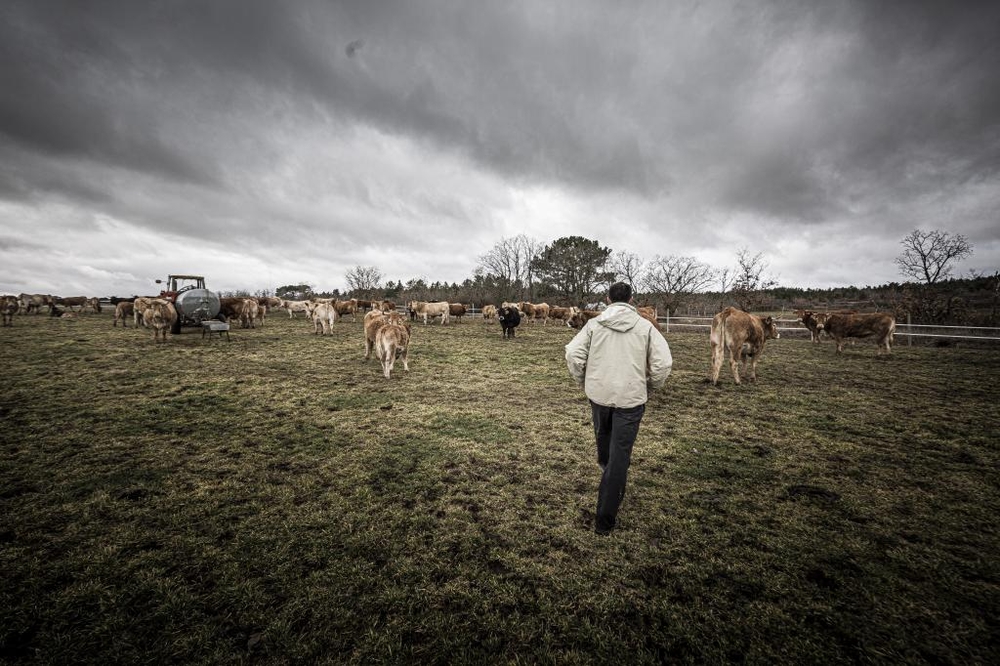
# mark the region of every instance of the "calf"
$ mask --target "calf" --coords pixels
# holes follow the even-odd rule
[[[134,303],[131,301],[119,301],[115,308],[113,327],[117,327],[118,322],[122,321],[123,328],[127,328],[127,321],[125,317],[134,316]]]
[[[863,314],[844,314],[834,313],[827,316],[822,329],[836,342],[838,354],[843,351],[844,341],[849,338],[864,338],[874,336],[877,347],[877,355],[881,355],[883,351],[887,354],[891,354],[891,345],[896,324],[895,319],[892,315],[885,313]]]
[[[408,371],[408,349],[410,338],[410,333],[404,325],[397,323],[386,323],[376,331],[375,346],[375,353],[381,362],[385,378],[389,379],[394,365],[395,360],[398,356],[403,363],[404,371]]]
[[[730,364],[735,383],[741,384],[740,372],[737,366],[737,356],[740,360],[745,374],[749,363],[748,379],[753,382],[756,380],[756,364],[764,349],[767,339],[779,339],[780,335],[776,324],[771,317],[762,318],[730,307],[715,315],[711,325],[710,340],[712,355],[710,381],[716,386],[726,350],[729,350]]]
[[[498,311],[497,317],[502,329],[502,337],[505,339],[509,338],[512,339],[515,337],[515,329],[520,324],[521,316],[517,307],[511,306],[503,306]]]
[[[824,313],[816,313],[809,311],[798,310],[795,313],[799,318],[801,322],[810,332],[810,340],[815,343],[820,343],[820,335],[823,329],[827,315]]]

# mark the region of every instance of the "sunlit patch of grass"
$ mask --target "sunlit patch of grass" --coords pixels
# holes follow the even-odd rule
[[[64,322],[21,316],[0,335],[9,367],[0,401],[0,567],[0,655],[17,662],[484,662],[688,662],[994,662],[997,602],[998,425],[999,351],[897,347],[890,359],[876,359],[874,345],[860,344],[838,355],[831,345],[784,338],[770,343],[758,366],[758,383],[735,386],[725,367],[717,387],[706,382],[709,350],[705,334],[670,333],[676,366],[665,388],[652,396],[640,431],[618,532],[597,538],[591,528],[598,476],[587,400],[567,376],[562,351],[574,332],[562,327],[522,326],[515,341],[500,339],[499,327],[472,320],[449,326],[414,324],[409,373],[399,363],[388,381],[375,360],[365,361],[361,323],[339,322],[330,336],[315,336],[305,320],[272,315],[263,329],[231,331],[232,343],[190,331],[157,345],[146,331],[114,329],[105,315]]]

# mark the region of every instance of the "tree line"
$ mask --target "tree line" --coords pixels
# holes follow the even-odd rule
[[[274,296],[295,300],[317,297],[388,299],[400,303],[415,300],[462,302],[479,306],[507,301],[547,302],[551,304],[585,306],[601,301],[611,283],[622,280],[632,285],[638,303],[655,305],[662,314],[674,315],[694,309],[711,312],[731,304],[746,311],[792,309],[804,304],[839,302],[872,303],[875,309],[894,308],[937,320],[952,318],[960,291],[991,293],[990,319],[995,321],[1000,273],[971,275],[966,281],[953,279],[954,263],[972,254],[973,248],[964,236],[938,231],[914,230],[901,241],[903,252],[895,259],[902,275],[920,281],[863,288],[801,289],[779,286],[763,253],[752,253],[745,247],[736,252],[732,266],[716,268],[688,255],[657,255],[648,261],[631,252],[614,251],[595,240],[569,235],[544,244],[524,234],[502,239],[478,259],[474,274],[459,284],[414,278],[407,281],[386,279],[379,267],[357,265],[345,274],[348,289],[318,292],[308,284],[278,286]]]

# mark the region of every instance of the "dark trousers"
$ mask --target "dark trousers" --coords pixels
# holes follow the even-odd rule
[[[614,528],[618,511],[625,494],[627,477],[633,447],[645,409],[645,404],[629,408],[616,408],[603,406],[591,401],[593,423],[597,448],[597,460],[603,471],[599,489],[596,516],[596,528],[605,532]]]

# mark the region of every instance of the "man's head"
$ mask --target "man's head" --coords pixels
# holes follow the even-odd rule
[[[632,290],[629,284],[622,282],[617,282],[611,286],[608,292],[608,300],[612,303],[619,302],[626,303],[630,302],[632,295]]]

